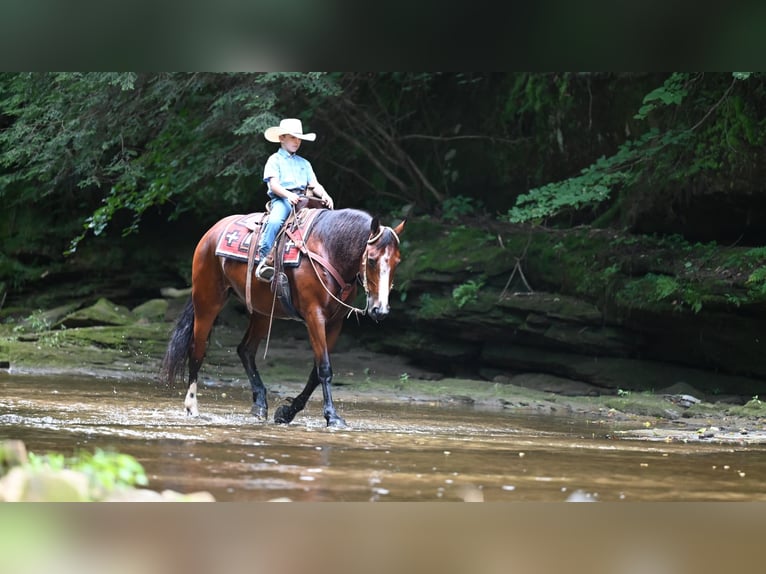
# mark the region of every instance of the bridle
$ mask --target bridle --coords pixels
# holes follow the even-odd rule
[[[359,274],[361,277],[361,283],[364,289],[365,293],[369,295],[367,275],[367,266],[369,246],[364,252],[361,263],[361,269]],[[377,233],[373,236],[372,232],[370,237],[367,241],[367,245],[370,246],[378,241],[386,230],[390,231],[396,241],[397,247],[400,243],[399,237],[391,227],[385,226],[380,226]]]

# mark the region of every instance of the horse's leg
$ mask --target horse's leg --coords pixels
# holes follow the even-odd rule
[[[241,342],[237,348],[237,352],[247,373],[251,385],[253,400],[252,413],[260,422],[267,419],[268,408],[266,390],[257,368],[255,357],[260,342],[266,334],[268,327],[268,317],[256,314],[250,316],[249,326]]]
[[[184,402],[187,414],[194,417],[199,415],[197,400],[197,378],[206,353],[208,338],[212,329],[215,319],[222,309],[226,301],[226,289],[208,287],[209,294],[205,294],[195,286],[192,293],[192,299],[194,307],[194,323],[192,344],[189,353],[189,382]]]
[[[301,411],[317,386],[321,384],[323,392],[323,413],[328,426],[342,428],[347,426],[345,420],[337,414],[333,404],[331,389],[332,369],[328,350],[332,349],[340,333],[342,325],[342,316],[337,320],[326,326],[323,318],[309,313],[306,321],[315,358],[314,366],[304,389],[290,404],[281,406],[275,414],[275,423],[290,423],[296,414]]]
[[[282,405],[277,410],[274,417],[275,423],[282,424],[288,424],[293,420],[297,413],[303,410],[308,400],[313,392],[319,384],[316,366],[314,366],[312,370],[306,385],[301,393],[291,401],[289,405]]]
[[[320,358],[315,360],[316,368],[319,379],[322,386],[323,396],[323,413],[328,427],[345,428],[347,425],[345,420],[337,414],[334,405],[331,392],[332,370],[329,352],[334,346],[334,344],[341,331],[342,322],[338,321],[333,327],[331,331],[327,333],[326,343],[324,343]]]

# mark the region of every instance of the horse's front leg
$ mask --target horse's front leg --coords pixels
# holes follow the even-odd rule
[[[340,320],[332,323],[326,330],[324,320],[315,314],[307,313],[307,326],[315,358],[314,366],[304,389],[290,404],[281,406],[275,414],[275,423],[290,423],[297,413],[301,411],[317,386],[322,385],[323,395],[323,413],[329,427],[343,428],[347,426],[345,420],[337,414],[333,402],[331,390],[332,376],[332,369],[329,355],[329,351],[334,345],[340,333],[342,325],[342,315]]]
[[[317,327],[314,331],[310,330],[310,336],[315,356],[315,369],[319,383],[322,387],[323,397],[323,413],[328,427],[343,428],[347,426],[346,421],[337,414],[333,401],[331,388],[333,375],[329,352],[334,346],[342,327],[342,315],[341,315],[327,325],[320,321],[321,328]]]
[[[307,402],[318,385],[322,384],[324,402],[323,403],[323,413],[328,427],[341,428],[345,428],[347,425],[344,419],[337,414],[332,399],[330,387],[332,376],[331,368],[328,362],[323,377],[315,364],[311,372],[309,379],[304,389],[298,396],[293,399],[289,405],[283,405],[278,408],[275,414],[275,422],[279,424],[287,424],[291,422],[298,413],[304,409]]]
[[[328,427],[343,428],[347,427],[346,421],[341,417],[337,413],[334,406],[331,389],[332,377],[332,369],[328,354],[326,353],[316,370],[323,392],[323,413]]]
[[[315,365],[311,372],[307,383],[302,392],[287,405],[283,405],[278,408],[275,414],[274,421],[279,424],[287,424],[291,422],[298,413],[304,409],[307,402],[319,383],[316,366]]]

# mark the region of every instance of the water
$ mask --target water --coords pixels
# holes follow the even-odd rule
[[[187,418],[183,409],[183,391],[157,388],[149,381],[54,375],[43,376],[0,373],[0,438],[24,439],[28,450],[38,453],[53,451],[70,454],[80,449],[111,449],[133,455],[143,464],[153,490],[208,491],[219,501],[264,501],[278,499],[301,501],[559,501],[570,499],[609,501],[766,501],[766,446],[651,442],[616,438],[614,424],[562,416],[521,414],[506,410],[423,402],[407,403],[344,398],[343,388],[336,389],[336,407],[352,428],[341,430],[327,430],[321,411],[320,391],[289,426],[255,422],[249,414],[250,392],[242,384],[218,385],[200,389],[200,418]],[[284,397],[270,395],[270,417]],[[302,387],[288,388],[292,396]]]

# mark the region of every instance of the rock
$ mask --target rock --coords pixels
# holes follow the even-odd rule
[[[665,399],[683,408],[688,408],[695,404],[699,403],[702,401],[693,396],[686,394],[681,394],[677,395],[665,395]]]
[[[94,305],[79,310],[66,316],[60,321],[60,325],[69,328],[100,326],[120,326],[129,324],[135,322],[135,318],[127,307],[115,304],[105,298],[101,298]]]
[[[707,438],[715,438],[716,434],[720,432],[720,428],[713,426],[706,428],[702,428],[698,430],[698,437],[702,439]]]
[[[191,287],[183,289],[179,289],[171,287],[161,288],[160,292],[163,297],[170,298],[182,298],[187,297],[191,295]]]
[[[74,311],[79,307],[79,303],[70,303],[46,310],[38,310],[22,320],[20,324],[25,331],[41,332],[59,326],[61,319]]]
[[[168,309],[168,302],[164,299],[152,299],[136,307],[132,310],[132,314],[139,319],[145,319],[149,321],[157,320],[160,321],[164,320],[166,314]]]
[[[28,460],[26,447],[24,441],[9,439],[0,443],[0,473],[13,467],[22,465]]]
[[[202,491],[185,494],[171,490],[166,490],[159,492],[147,489],[137,488],[125,488],[111,493],[102,500],[105,502],[215,502],[215,498],[208,492]]]
[[[584,382],[542,373],[525,373],[514,376],[510,379],[510,383],[518,386],[546,392],[550,392],[567,396],[597,396],[603,393],[604,389]]]
[[[679,395],[683,394],[695,396],[702,396],[698,389],[683,381],[679,381],[669,386],[656,391],[660,394],[673,395]]]
[[[18,466],[11,469],[0,481],[0,499],[9,502],[83,502],[88,500],[89,492],[88,477],[82,473],[70,470],[31,469]]]

